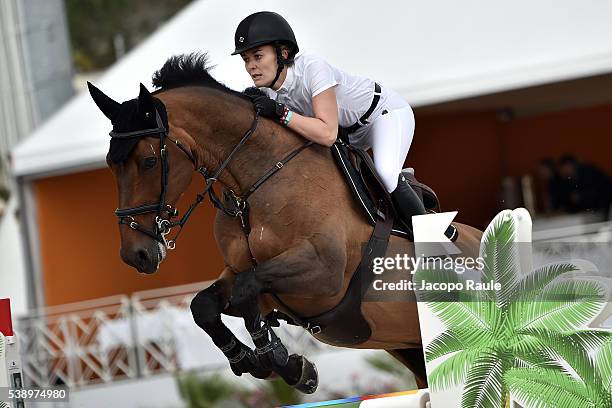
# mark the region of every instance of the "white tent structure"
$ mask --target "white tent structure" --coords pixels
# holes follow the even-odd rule
[[[212,72],[215,77],[236,90],[251,85],[238,56],[231,57],[234,30],[240,20],[254,11],[271,10],[281,13],[293,27],[303,52],[316,52],[343,69],[370,77],[399,92],[415,107],[424,107],[462,100],[479,101],[475,106],[496,106],[497,100],[482,96],[590,77],[599,79],[590,85],[594,90],[611,83],[612,63],[612,2],[555,0],[500,2],[486,0],[398,1],[393,0],[336,2],[317,0],[302,2],[199,0],[190,5],[107,71],[95,84],[111,97],[120,101],[136,97],[140,81],[150,87],[151,74],[171,55],[206,50],[216,68]],[[44,305],[43,272],[40,250],[44,243],[37,225],[42,216],[35,186],[38,181],[54,176],[72,174],[103,167],[108,146],[110,125],[85,92],[76,97],[12,152],[12,169],[20,187],[20,199],[25,215],[24,232],[31,305]],[[610,102],[611,93],[589,92],[578,96],[566,94],[571,103]],[[546,97],[554,93],[540,90],[537,98],[523,94],[511,103],[525,106],[536,103],[547,103]]]
[[[401,93],[415,107],[464,98],[612,72],[612,24],[612,3],[593,0],[580,1],[562,0],[499,2],[479,0],[425,2],[421,1],[347,1],[335,2],[316,0],[307,2],[241,1],[226,2],[218,0],[196,1],[110,69],[96,85],[118,101],[136,97],[139,81],[150,86],[151,75],[170,55],[207,50],[215,67],[214,76],[236,90],[251,85],[238,56],[232,57],[234,26],[247,15],[258,10],[272,10],[280,13],[292,24],[302,51],[319,53],[347,71],[366,75]],[[102,166],[108,145],[108,121],[100,114],[88,95],[80,94],[13,152],[13,172],[18,177],[29,177],[56,172],[72,171],[80,167]]]

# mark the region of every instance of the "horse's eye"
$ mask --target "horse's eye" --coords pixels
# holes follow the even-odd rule
[[[155,157],[148,157],[144,159],[143,164],[144,169],[149,169],[154,168],[157,162],[157,158]]]

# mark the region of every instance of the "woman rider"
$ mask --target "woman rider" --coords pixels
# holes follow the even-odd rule
[[[247,71],[256,86],[266,95],[253,96],[253,103],[262,116],[270,118],[295,131],[305,138],[322,145],[331,146],[336,141],[339,126],[348,129],[350,145],[365,149],[372,148],[375,167],[404,222],[411,228],[410,216],[427,213],[421,201],[401,175],[401,171],[412,141],[415,124],[412,109],[406,101],[393,91],[382,87],[370,79],[346,73],[316,55],[296,55],[299,50],[293,31],[287,21],[276,12],[260,12],[250,15],[240,22],[235,33],[235,50],[232,55],[241,54]]]

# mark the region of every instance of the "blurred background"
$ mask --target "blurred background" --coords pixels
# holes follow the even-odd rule
[[[223,264],[212,237],[213,210],[208,204],[198,209],[178,246],[154,276],[140,276],[118,259],[119,237],[115,219],[116,191],[112,176],[104,164],[110,126],[84,91],[87,79],[118,101],[136,97],[140,81],[151,88],[151,76],[171,54],[208,51],[216,78],[238,91],[251,84],[239,57],[230,57],[237,22],[254,11],[278,11],[292,24],[302,51],[320,54],[343,70],[370,77],[398,92],[415,108],[417,127],[406,165],[415,168],[417,178],[436,189],[444,211],[459,210],[457,220],[483,229],[500,209],[526,207],[534,218],[534,240],[555,239],[611,241],[610,205],[612,194],[612,48],[611,3],[592,0],[496,3],[479,0],[424,2],[407,1],[278,3],[210,0],[0,0],[0,298],[10,297],[21,339],[25,378],[33,385],[66,384],[76,390],[74,406],[107,406],[107,399],[117,398],[117,406],[187,406],[185,400],[201,398],[202,386],[222,402],[234,395],[245,406],[266,406],[251,395],[260,395],[275,404],[299,399],[280,385],[235,383],[205,335],[194,326],[188,311],[189,299],[217,276]],[[339,350],[316,343],[300,331],[284,328],[293,348],[315,356],[324,386],[312,399],[319,400],[332,396],[411,388],[413,378],[400,376],[383,353]],[[201,187],[195,182],[178,208],[185,208]],[[192,255],[204,251],[208,254],[204,265]],[[195,406],[214,406],[215,402],[207,401]]]

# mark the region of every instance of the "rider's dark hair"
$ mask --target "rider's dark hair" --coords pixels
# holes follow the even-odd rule
[[[282,58],[282,49],[285,48],[288,50],[288,58],[286,59],[284,64],[287,66],[291,66],[294,65],[294,58],[296,53],[295,51],[295,47],[291,44],[283,42],[277,42],[273,44],[273,45],[277,53],[277,59],[280,55]]]

